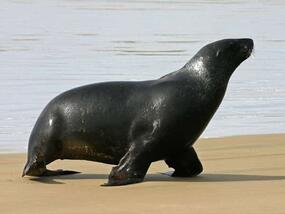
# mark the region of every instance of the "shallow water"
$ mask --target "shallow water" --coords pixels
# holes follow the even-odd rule
[[[0,100],[0,152],[21,152],[26,150],[29,134],[39,114],[49,100],[61,92],[74,87],[95,82],[121,80],[143,80],[157,78],[181,67],[204,45],[215,40],[226,38],[251,37],[255,42],[255,57],[244,62],[232,76],[227,93],[221,106],[202,137],[211,137],[233,135],[285,132],[285,27],[285,1],[246,1],[238,0],[230,1],[220,0],[188,1],[184,0],[176,1],[124,0],[120,1],[110,0],[99,1],[79,0],[57,1],[15,0],[13,1],[0,1]]]

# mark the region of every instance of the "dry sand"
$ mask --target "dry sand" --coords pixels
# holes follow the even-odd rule
[[[0,214],[18,213],[41,214],[50,213],[54,214],[65,213],[100,213],[104,214],[113,213],[192,213],[197,214],[218,213],[234,214],[255,213],[278,214],[285,213],[285,134],[272,135],[243,136],[212,139],[203,139],[196,143],[196,148],[204,166],[204,173],[196,178],[184,179],[173,178],[163,173],[171,171],[162,161],[152,164],[144,183],[117,187],[100,187],[104,183],[112,166],[98,163],[83,161],[57,161],[49,167],[56,169],[60,168],[80,171],[83,173],[70,176],[65,176],[42,179],[21,178],[22,169],[26,159],[26,154],[6,154],[0,155]]]

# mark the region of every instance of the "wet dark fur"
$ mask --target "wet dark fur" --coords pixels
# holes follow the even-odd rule
[[[57,159],[78,159],[95,161],[117,165],[110,174],[108,185],[119,185],[133,183],[142,181],[151,162],[159,160],[165,160],[167,164],[175,169],[173,176],[194,176],[202,172],[202,166],[192,146],[205,128],[223,99],[230,76],[240,63],[250,56],[254,42],[250,39],[226,39],[209,44],[201,49],[184,67],[159,79],[155,80],[136,82],[110,82],[93,84],[73,89],[63,93],[51,101],[42,112],[35,125],[30,137],[28,152],[28,160],[22,175],[43,176],[69,174],[74,172],[61,170],[55,171],[47,170],[46,165]]]

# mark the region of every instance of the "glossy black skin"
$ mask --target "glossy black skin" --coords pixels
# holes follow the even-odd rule
[[[173,176],[195,176],[202,172],[202,166],[192,146],[205,128],[223,99],[230,76],[240,63],[249,57],[253,48],[253,41],[249,39],[225,39],[206,45],[181,69],[156,80],[136,82],[109,82],[93,84],[73,89],[63,93],[51,101],[42,112],[35,125],[30,137],[28,152],[28,160],[23,175],[42,176],[69,174],[74,171],[52,171],[46,169],[46,165],[57,159],[78,159],[95,161],[118,165],[112,169],[109,177],[108,185],[120,185],[134,183],[142,181],[151,163],[158,160],[165,160],[167,164],[175,169]]]

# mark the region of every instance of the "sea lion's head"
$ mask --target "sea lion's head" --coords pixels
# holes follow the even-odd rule
[[[248,38],[244,38],[242,39],[225,39],[214,42],[207,45],[202,48],[190,61],[187,65],[188,70],[201,74],[201,77],[205,76],[211,76],[213,80],[213,78],[224,79],[224,78],[228,79],[236,68],[245,60],[250,56],[253,50],[254,44],[253,40]]]
[[[216,58],[220,63],[229,65],[227,64],[229,63],[236,67],[250,56],[253,50],[254,44],[253,40],[251,39],[245,38],[243,39],[226,39],[217,41],[209,44],[200,50],[203,51],[201,52],[206,51],[208,55],[210,55],[213,59]]]

